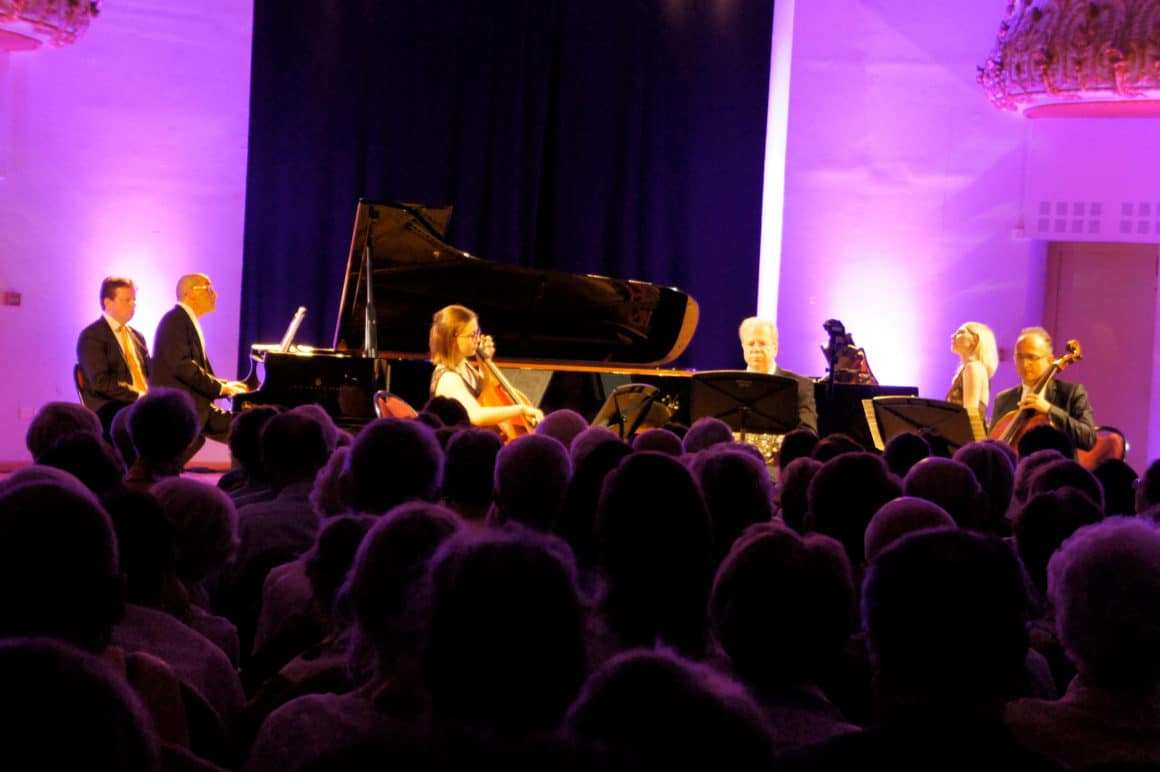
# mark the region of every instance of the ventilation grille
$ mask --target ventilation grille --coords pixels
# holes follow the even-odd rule
[[[1073,201],[1040,201],[1033,222],[1033,237],[1057,240],[1096,240],[1102,237],[1107,240],[1160,241],[1160,202],[1141,201],[1125,202],[1112,206],[1099,202]]]

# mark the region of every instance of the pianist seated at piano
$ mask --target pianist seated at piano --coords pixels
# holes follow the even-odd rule
[[[493,406],[482,406],[480,399],[485,390],[493,387],[490,375],[469,360],[482,357],[490,359],[494,354],[494,343],[490,336],[483,335],[476,314],[465,306],[452,304],[443,308],[434,315],[429,337],[429,348],[431,360],[435,367],[430,384],[430,395],[453,398],[464,406],[473,425],[487,427],[514,420],[521,420],[533,425],[543,419],[543,413],[538,408],[525,404],[512,404]]]

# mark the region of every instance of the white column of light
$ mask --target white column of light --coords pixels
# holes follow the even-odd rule
[[[757,314],[776,321],[781,263],[788,122],[795,0],[777,0],[774,7],[766,133],[758,279]]]

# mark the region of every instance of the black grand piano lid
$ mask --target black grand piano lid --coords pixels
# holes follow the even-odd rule
[[[366,291],[362,254],[369,234],[371,248],[373,291],[377,321],[378,350],[383,354],[426,355],[428,334],[434,312],[455,302],[472,308],[479,316],[482,329],[495,338],[501,360],[614,363],[637,366],[660,366],[682,354],[695,332],[700,310],[695,300],[680,290],[646,282],[521,267],[476,258],[442,240],[452,208],[359,199],[334,340],[335,349],[355,351],[363,347]]]

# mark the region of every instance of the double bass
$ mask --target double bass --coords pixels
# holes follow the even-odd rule
[[[1050,422],[1047,416],[1038,413],[1034,410],[1017,408],[1006,414],[995,423],[988,437],[1002,442],[1014,448],[1018,446],[1020,439],[1032,428]],[[1074,362],[1082,358],[1081,347],[1077,340],[1072,339],[1066,343],[1066,352],[1054,361],[1031,389],[1036,396],[1042,395],[1057,373],[1065,369]]]

